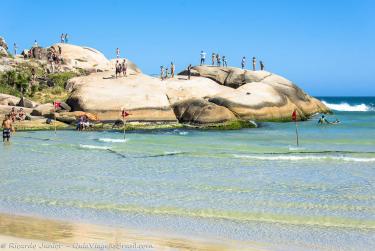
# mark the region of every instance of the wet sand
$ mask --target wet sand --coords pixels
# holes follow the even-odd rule
[[[204,251],[247,250],[253,251],[268,250],[252,243],[228,243],[217,241],[210,241],[179,237],[164,236],[155,234],[141,233],[125,229],[87,224],[64,222],[55,220],[24,216],[5,214],[0,214],[0,249],[3,250],[200,250]]]

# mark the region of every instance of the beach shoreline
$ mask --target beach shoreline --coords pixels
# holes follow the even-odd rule
[[[71,222],[32,216],[18,215],[0,213],[0,230],[1,250],[8,250],[21,249],[28,250],[44,250],[48,249],[59,250],[131,250],[209,250],[245,250],[254,251],[269,250],[255,243],[230,242],[217,240],[208,240],[198,239],[186,236],[173,236],[169,235],[136,231],[117,227]]]

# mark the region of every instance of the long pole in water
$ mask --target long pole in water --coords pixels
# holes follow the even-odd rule
[[[54,127],[55,135],[57,130],[56,127],[56,111],[55,102],[54,104]]]
[[[125,131],[126,124],[125,123],[125,116],[123,116],[123,136],[125,141],[126,132]]]
[[[298,130],[297,119],[295,122],[296,139],[296,142],[298,148],[299,146],[299,139]]]

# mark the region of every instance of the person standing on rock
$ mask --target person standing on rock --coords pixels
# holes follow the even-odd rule
[[[253,71],[256,71],[256,57],[253,57],[252,60],[253,67]]]
[[[116,60],[115,69],[115,74],[116,80],[119,75],[120,77],[121,71],[122,73],[121,65],[118,60]]]
[[[173,62],[171,62],[170,70],[171,72],[171,78],[174,78],[175,70],[175,66]]]
[[[122,64],[122,68],[123,76],[125,76],[126,78],[127,74],[127,66],[128,68],[127,64],[127,60],[125,59],[124,59]]]
[[[64,37],[64,42],[67,43],[68,43],[68,34],[66,33]]]
[[[13,44],[14,50],[14,55],[17,55],[17,51],[18,47],[17,47],[16,43]]]
[[[223,56],[222,59],[223,63],[223,67],[227,67],[227,61],[226,56]]]
[[[166,67],[165,70],[165,74],[164,79],[168,79],[168,67]]]
[[[118,48],[116,48],[116,57],[119,58],[120,56],[120,49]]]
[[[160,66],[160,76],[161,80],[164,80],[164,66]]]
[[[260,61],[260,68],[262,72],[264,69],[264,65],[262,61]]]
[[[200,54],[201,59],[200,60],[200,65],[203,65],[205,63],[206,53],[202,50]]]
[[[63,43],[65,42],[65,38],[63,32],[60,37],[60,42]]]
[[[12,122],[8,115],[6,115],[2,123],[3,133],[3,142],[5,142],[5,139],[8,143],[10,141],[11,133],[12,132],[14,132],[14,130]]]
[[[245,69],[246,65],[246,57],[244,56],[241,61],[241,68],[244,69]]]
[[[188,80],[192,79],[191,78],[191,72],[192,66],[190,63],[187,69],[188,75]]]
[[[221,65],[221,58],[219,54],[217,54],[216,57],[217,62],[217,66],[220,67]]]
[[[38,44],[36,39],[34,42],[34,47],[38,47]]]
[[[216,57],[215,53],[212,53],[212,66],[216,65],[215,64],[215,61]]]

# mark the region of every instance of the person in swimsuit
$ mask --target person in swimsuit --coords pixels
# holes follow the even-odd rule
[[[171,71],[170,75],[171,73],[171,78],[174,78],[175,70],[175,66],[173,62],[171,62],[170,71]]]
[[[216,55],[217,62],[217,66],[219,66],[220,68],[221,64],[221,58],[219,54]]]
[[[253,67],[253,71],[256,71],[256,57],[253,57],[252,59]]]
[[[246,57],[243,57],[241,61],[241,68],[244,69],[246,65]]]
[[[330,124],[330,123],[325,117],[325,115],[322,115],[318,122],[318,124]]]
[[[260,66],[262,72],[264,69],[264,65],[262,61],[260,61]]]
[[[223,67],[227,67],[227,61],[226,56],[223,56],[222,59],[223,63]]]
[[[187,69],[188,73],[188,80],[192,79],[191,78],[191,72],[192,66],[190,63]]]
[[[6,115],[2,123],[3,133],[3,142],[7,141],[8,142],[10,141],[11,133],[12,132],[14,132],[14,130],[12,122],[9,116],[10,115]]]

